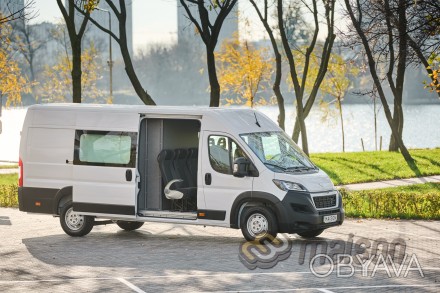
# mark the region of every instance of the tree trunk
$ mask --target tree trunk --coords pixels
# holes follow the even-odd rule
[[[207,47],[207,61],[208,73],[210,85],[210,102],[209,106],[212,107],[219,107],[220,105],[220,84],[219,84],[216,72],[215,60],[214,49],[211,49]]]
[[[344,126],[343,117],[342,104],[340,98],[337,98],[338,102],[339,112],[341,121],[341,125],[342,143],[342,151],[345,152],[345,143]]]
[[[81,65],[81,41],[79,40],[74,41],[76,42],[72,42],[72,73],[71,71],[72,77],[72,85],[73,89],[72,100],[73,103],[81,103],[82,89],[81,80],[82,76]]]
[[[282,64],[281,57],[277,49],[276,51],[276,73],[275,80],[273,86],[273,90],[275,94],[276,97],[279,110],[278,123],[280,127],[284,130],[285,130],[285,110],[284,99],[280,89],[280,85],[282,74],[281,68]],[[275,45],[276,47],[276,42]]]
[[[301,134],[302,145],[302,149],[307,156],[309,155],[308,145],[307,134],[306,129],[305,120],[303,117],[303,110],[302,99],[298,99],[297,97],[297,109],[298,117],[300,122]]]
[[[292,136],[292,140],[293,140],[297,143],[299,139],[300,129],[300,124],[298,118],[298,116],[295,120],[294,128],[293,131]]]

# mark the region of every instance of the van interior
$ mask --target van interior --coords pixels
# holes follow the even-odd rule
[[[189,218],[195,218],[197,209],[197,181],[198,151],[200,131],[200,121],[187,119],[168,119],[146,118],[141,121],[139,136],[138,168],[140,176],[140,188],[138,196],[138,215],[150,217]],[[178,196],[173,198],[173,194]]]

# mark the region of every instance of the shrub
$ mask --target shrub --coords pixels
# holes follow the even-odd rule
[[[381,218],[427,219],[440,219],[440,192],[430,191],[423,193],[398,191],[394,189],[388,189],[368,190],[351,192],[344,189],[339,190],[343,197],[344,208],[347,216],[356,217]]]
[[[18,186],[16,185],[0,185],[0,207],[18,207]]]

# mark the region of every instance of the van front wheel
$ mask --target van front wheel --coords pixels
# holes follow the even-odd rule
[[[94,225],[94,218],[90,216],[81,215],[73,211],[72,201],[69,201],[61,208],[60,221],[61,226],[65,233],[71,236],[78,237],[87,235],[92,229]]]
[[[242,233],[246,240],[251,241],[258,241],[262,243],[266,240],[271,241],[276,238],[278,230],[278,226],[276,217],[271,210],[263,206],[256,206],[254,207],[245,208],[242,215],[240,225]]]
[[[138,229],[143,226],[144,222],[125,221],[124,221],[117,221],[116,224],[122,229],[126,231],[132,231]]]

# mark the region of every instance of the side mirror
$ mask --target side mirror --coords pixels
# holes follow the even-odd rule
[[[249,161],[243,157],[239,157],[234,161],[233,168],[233,176],[238,177],[244,177],[248,175],[248,171]]]

